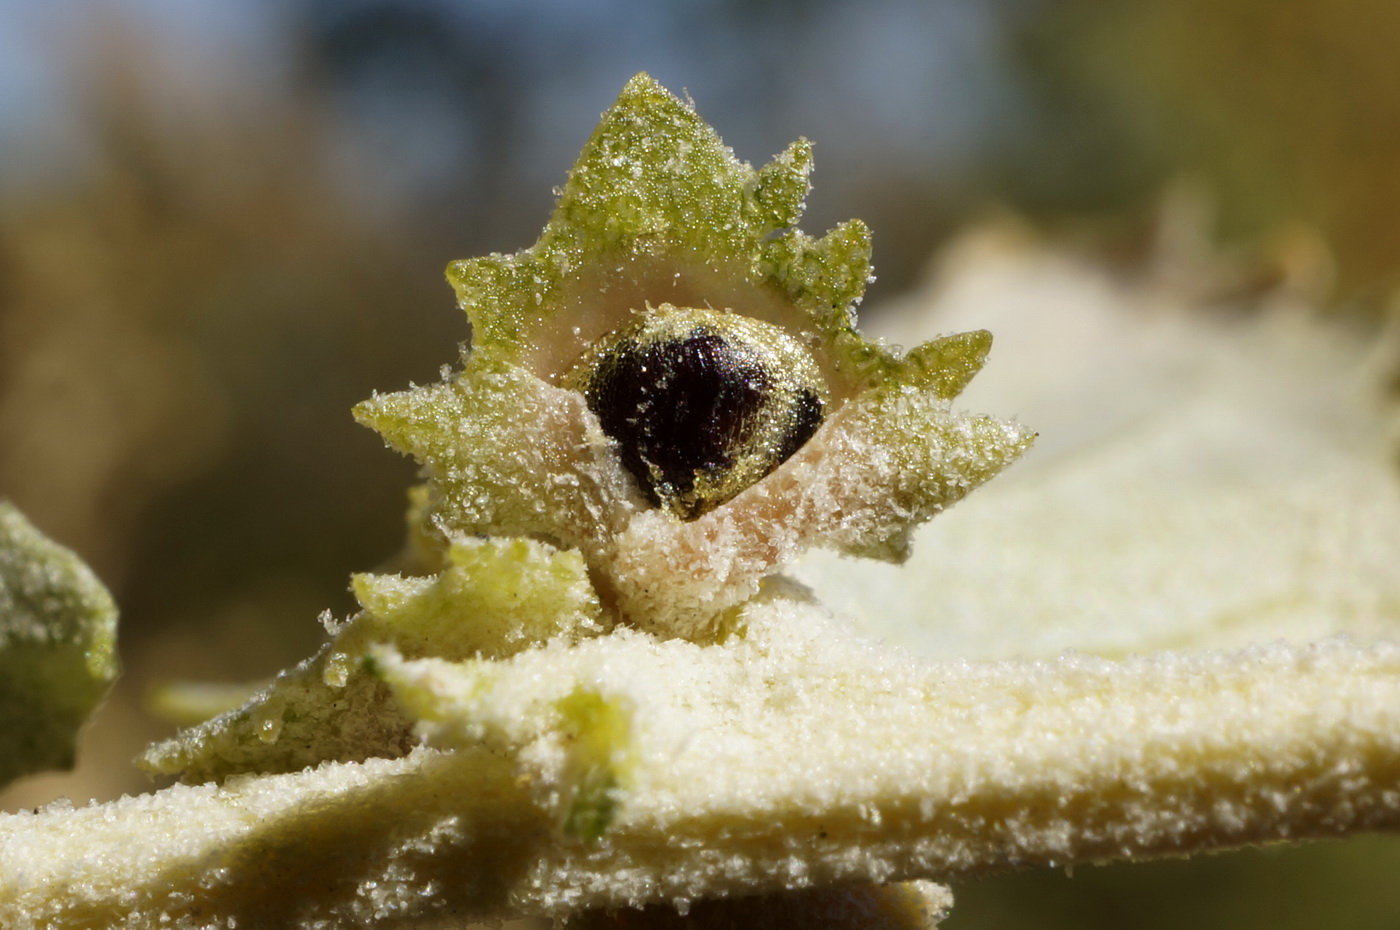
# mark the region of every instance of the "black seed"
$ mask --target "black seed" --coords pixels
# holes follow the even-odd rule
[[[816,369],[795,341],[780,330],[747,318],[704,311],[673,311],[671,318],[661,315],[615,337],[594,358],[582,387],[603,431],[616,442],[622,461],[649,499],[684,519],[693,519],[728,500],[776,468],[806,442],[821,424],[823,408]]]
[[[693,492],[697,474],[711,473],[734,466],[737,454],[751,439],[768,380],[762,370],[716,335],[694,332],[679,341],[657,342],[638,350],[617,353],[595,379],[590,401],[605,433],[618,441],[624,462],[656,503],[657,485],[663,486],[670,496],[683,497]]]
[[[824,415],[824,406],[820,397],[811,389],[801,389],[797,394],[791,414],[792,419],[783,445],[778,449],[777,460],[778,464],[789,458],[807,442],[821,425]]]

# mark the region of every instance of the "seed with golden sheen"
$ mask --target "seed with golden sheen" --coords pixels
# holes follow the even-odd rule
[[[798,340],[783,329],[739,314],[664,306],[647,312],[637,324],[610,335],[581,361],[569,380],[584,393],[604,432],[616,442],[623,462],[652,502],[689,521],[724,503],[774,470],[811,438],[823,419],[825,386],[817,366]]]

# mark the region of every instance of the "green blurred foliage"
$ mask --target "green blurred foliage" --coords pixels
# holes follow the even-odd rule
[[[946,930],[1067,930],[1132,928],[1136,930],[1238,930],[1245,927],[1278,930],[1327,927],[1339,930],[1391,930],[1400,914],[1400,889],[1393,879],[1400,866],[1400,842],[1386,837],[1361,837],[1341,843],[1320,842],[1302,846],[1271,846],[1206,857],[1081,868],[1069,872],[1050,870],[1023,872],[956,887],[953,914],[942,926]]]

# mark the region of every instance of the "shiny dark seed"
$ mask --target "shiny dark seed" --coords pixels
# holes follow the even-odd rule
[[[649,500],[683,519],[693,519],[722,504],[775,469],[809,440],[822,422],[824,386],[814,363],[796,340],[776,327],[734,314],[670,308],[651,312],[640,324],[613,336],[585,362],[578,381],[605,434],[615,441],[622,461]]]

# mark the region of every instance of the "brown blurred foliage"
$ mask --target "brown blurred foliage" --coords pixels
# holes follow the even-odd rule
[[[439,271],[449,257],[442,244],[428,251],[427,272],[416,259],[418,243],[400,229],[375,228],[324,180],[325,148],[335,141],[314,98],[241,96],[237,85],[189,74],[134,38],[111,35],[85,55],[84,106],[93,141],[83,175],[71,184],[0,202],[0,488],[48,532],[83,553],[113,589],[123,610],[123,650],[129,657],[150,631],[175,638],[196,628],[204,660],[170,674],[263,675],[307,651],[320,635],[314,616],[325,607],[346,608],[345,573],[371,566],[398,544],[402,495],[413,469],[349,419],[348,409],[373,389],[430,379],[467,331]]]
[[[1150,0],[1143,2],[1072,0],[1045,6],[1019,33],[1019,46],[1043,125],[1043,149],[1024,158],[1015,187],[1022,202],[1051,213],[1121,214],[1125,208],[1151,202],[1169,179],[1187,176],[1216,203],[1217,233],[1226,241],[1254,243],[1270,248],[1269,238],[1280,228],[1314,228],[1331,247],[1340,299],[1369,301],[1374,307],[1400,279],[1400,220],[1395,209],[1400,195],[1400,68],[1393,48],[1400,31],[1400,6],[1383,0],[1340,0],[1328,4],[1297,0]]]

